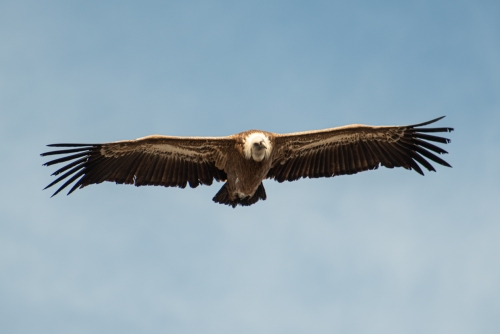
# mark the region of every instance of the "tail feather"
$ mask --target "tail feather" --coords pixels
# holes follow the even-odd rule
[[[246,197],[242,199],[238,197],[234,200],[230,199],[229,193],[226,187],[226,184],[224,184],[217,194],[214,196],[213,201],[217,203],[232,206],[234,209],[238,205],[244,206],[248,206],[252,205],[256,203],[260,200],[266,200],[267,196],[263,184],[261,183],[256,191],[252,197]]]

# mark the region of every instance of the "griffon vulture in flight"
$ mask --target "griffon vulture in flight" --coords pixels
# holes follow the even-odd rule
[[[452,167],[434,153],[443,154],[448,152],[432,143],[448,144],[451,140],[428,133],[451,132],[454,128],[444,127],[423,127],[444,118],[442,117],[427,122],[404,126],[372,126],[356,124],[327,129],[284,134],[279,134],[257,130],[251,130],[225,137],[181,137],[154,135],[136,139],[100,144],[53,144],[48,146],[65,148],[45,153],[41,156],[63,155],[44,164],[50,166],[59,163],[68,163],[52,174],[60,176],[45,188],[66,180],[52,196],[58,193],[77,179],[67,195],[79,188],[107,181],[138,186],[148,185],[185,188],[188,183],[193,189],[201,184],[211,185],[213,180],[225,182],[212,201],[234,207],[238,205],[248,206],[267,198],[262,180],[273,179],[279,182],[308,178],[330,177],[376,169],[380,165],[390,168],[401,167],[423,174],[420,165],[431,171],[436,171],[427,159],[444,166]]]

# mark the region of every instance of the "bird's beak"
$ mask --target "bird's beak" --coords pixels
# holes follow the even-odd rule
[[[267,147],[264,142],[265,141],[261,141],[260,144],[260,146],[267,149]]]

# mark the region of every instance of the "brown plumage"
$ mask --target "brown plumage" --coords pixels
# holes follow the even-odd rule
[[[248,206],[267,198],[262,182],[266,177],[280,182],[297,180],[301,178],[315,178],[357,173],[363,171],[376,168],[380,165],[390,168],[401,167],[423,174],[420,165],[431,171],[436,171],[427,159],[444,166],[452,167],[434,153],[443,154],[448,152],[430,142],[446,144],[451,140],[428,133],[451,132],[454,128],[421,128],[443,118],[445,116],[423,123],[405,126],[381,126],[351,125],[321,130],[284,134],[278,134],[256,130],[252,130],[225,137],[178,137],[154,135],[132,140],[100,144],[53,144],[48,146],[66,148],[41,154],[42,156],[63,155],[62,157],[45,163],[45,166],[69,162],[51,175],[59,175],[47,188],[65,180],[52,197],[75,181],[68,194],[79,188],[107,181],[138,186],[149,185],[184,188],[188,185],[193,188],[201,184],[211,185],[214,181],[227,181],[213,199],[215,202],[232,206]]]

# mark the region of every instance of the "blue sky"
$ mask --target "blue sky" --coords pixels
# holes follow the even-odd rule
[[[333,333],[500,333],[500,180],[499,175],[500,63],[500,4],[495,1],[187,1],[182,2],[140,1],[6,1],[0,1],[0,160],[3,179],[0,195],[0,332],[11,333]],[[221,185],[188,189],[122,186],[109,183],[85,188],[67,197],[40,190],[51,181],[52,168],[42,167],[45,144],[57,142],[106,142],[157,134],[188,136],[223,136],[254,128],[281,133],[325,128],[354,123],[381,125],[419,123],[446,114],[440,125],[454,127],[446,159],[454,168],[439,167],[424,177],[410,171],[383,169],[348,176],[286,183],[265,182],[268,199],[251,207],[232,209],[210,201]]]

